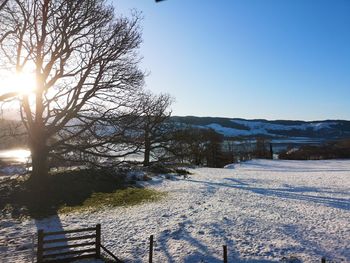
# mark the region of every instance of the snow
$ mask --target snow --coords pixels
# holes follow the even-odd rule
[[[245,130],[232,128],[222,126],[219,124],[213,123],[205,126],[205,127],[213,129],[217,132],[222,134],[226,136],[247,136],[263,134],[266,135],[273,135],[262,128],[258,128],[249,130]]]
[[[265,135],[276,136],[275,131],[303,130],[304,131],[310,129],[316,132],[323,129],[331,129],[333,125],[338,124],[335,122],[314,122],[295,125],[287,125],[277,124],[266,122],[261,121],[245,120],[241,120],[233,119],[232,122],[245,126],[248,129],[238,129],[229,127],[225,127],[221,125],[216,123],[212,123],[204,126],[199,126],[201,127],[212,128],[217,132],[222,134],[226,136],[244,136],[261,135]]]
[[[251,130],[255,129],[270,130],[292,130],[294,129],[299,130],[303,130],[312,129],[316,131],[322,129],[330,129],[332,125],[336,125],[338,123],[334,122],[313,122],[295,125],[289,125],[275,124],[261,121],[245,120],[232,120],[232,122],[243,125],[250,128]]]
[[[28,161],[30,158],[31,154],[29,150],[27,149],[11,149],[9,150],[0,150],[0,160],[4,160],[13,161],[21,163],[29,162]]]
[[[232,165],[227,169],[199,168],[190,170],[193,174],[187,180],[177,176],[168,181],[162,175],[142,184],[169,193],[162,201],[130,207],[109,208],[95,213],[85,213],[55,216],[43,220],[18,222],[9,219],[0,221],[0,250],[2,255],[10,255],[17,247],[2,245],[1,239],[21,241],[20,236],[35,233],[39,227],[48,230],[71,229],[92,226],[98,223],[102,223],[103,242],[105,246],[127,262],[147,262],[149,235],[153,234],[156,241],[154,255],[154,262],[222,262],[222,245],[228,245],[229,262],[279,262],[283,258],[297,257],[302,262],[319,262],[322,256],[337,262],[350,262],[350,160],[309,161],[253,160],[244,163]]]
[[[27,169],[24,167],[19,165],[15,166],[14,165],[10,166],[0,167],[0,178],[3,175],[15,175],[19,174],[19,175],[27,173]]]

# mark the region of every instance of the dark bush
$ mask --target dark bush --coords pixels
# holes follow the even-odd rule
[[[192,174],[192,173],[184,169],[178,168],[174,170],[176,174],[177,173],[179,175],[188,175]]]
[[[159,174],[165,174],[172,173],[173,171],[173,170],[167,167],[162,164],[153,164],[147,168],[148,171],[152,173]]]

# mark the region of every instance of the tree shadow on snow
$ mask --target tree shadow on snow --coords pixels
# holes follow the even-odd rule
[[[281,172],[290,173],[299,172],[297,173],[304,172],[350,172],[349,168],[347,167],[346,160],[329,160],[331,161],[323,160],[308,160],[307,162],[303,161],[295,160],[280,160],[276,163],[275,161],[271,160],[254,160],[253,162],[249,161],[250,162],[248,166],[245,166],[245,162],[240,165],[245,171],[263,171],[261,170],[272,172]],[[334,168],[334,163],[338,164],[335,166],[338,168]],[[329,164],[332,166],[327,166]],[[317,164],[317,167],[314,165]]]
[[[52,216],[45,219],[36,219],[34,220],[37,230],[43,230],[44,232],[61,231],[65,231],[65,230],[59,217],[57,214]],[[62,241],[64,242],[54,243],[48,246],[47,245],[44,247],[49,247],[64,246],[68,245],[68,241]],[[64,249],[56,250],[51,252],[50,254],[55,253],[67,252],[70,251],[68,247]],[[62,235],[56,235],[52,237],[47,239],[55,239],[59,238],[60,239],[66,238],[68,237],[64,234],[60,234]]]
[[[217,223],[212,224],[205,227],[205,231],[209,231],[206,233],[202,232],[200,236],[211,235],[222,238],[223,242],[217,244],[217,249],[214,250],[203,241],[195,237],[191,232],[192,220],[187,220],[181,223],[180,222],[178,229],[174,231],[167,230],[162,232],[157,240],[157,250],[162,251],[165,255],[168,263],[175,263],[179,260],[173,257],[171,249],[175,249],[169,247],[168,241],[172,239],[180,241],[179,243],[183,242],[183,246],[189,245],[193,247],[193,251],[189,252],[188,255],[184,256],[181,262],[188,263],[223,263],[223,245],[226,245],[228,250],[228,261],[231,262],[246,263],[250,262],[255,263],[272,263],[278,261],[247,259],[242,259],[239,254],[235,249],[234,241],[228,237],[228,233],[225,233],[225,227]],[[225,224],[234,224],[228,218]]]
[[[297,224],[285,224],[280,227],[281,234],[288,236],[297,242],[298,246],[293,248],[293,252],[296,253],[296,252],[303,253],[306,247],[307,248],[312,251],[312,254],[327,258],[327,262],[347,262],[348,259],[350,259],[350,251],[344,250],[340,252],[339,250],[337,256],[343,257],[341,258],[334,258],[334,254],[333,247],[325,246],[320,245],[319,239],[314,239],[310,238],[308,231],[306,231]]]
[[[249,186],[249,184],[241,182],[240,180],[229,178],[225,178],[225,180],[229,180],[235,183],[222,183],[189,179],[187,180],[195,183],[204,184],[204,185],[220,187],[226,187],[243,190],[249,191],[257,194],[282,198],[302,201],[311,202],[328,206],[339,209],[350,210],[350,199],[343,198],[339,198],[323,196],[317,195],[324,193],[337,193],[330,191],[325,191],[322,189],[310,187],[300,187],[286,186],[283,188],[273,188],[255,187]],[[304,193],[309,192],[315,193],[315,195],[309,194]]]

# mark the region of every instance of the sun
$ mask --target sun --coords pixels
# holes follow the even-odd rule
[[[36,79],[34,74],[30,72],[22,72],[18,73],[14,73],[10,74],[0,77],[0,95],[2,94],[11,93],[13,92],[18,94],[19,95],[29,95],[35,91],[36,87]]]

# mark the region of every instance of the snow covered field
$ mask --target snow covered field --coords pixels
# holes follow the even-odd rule
[[[87,213],[56,216],[40,221],[27,221],[19,223],[11,220],[0,221],[0,253],[5,256],[15,248],[8,243],[20,236],[34,233],[39,228],[54,230],[86,227],[101,223],[104,242],[107,248],[111,249],[117,256],[129,262],[146,262],[148,253],[148,238],[152,233],[155,237],[156,243],[153,262],[222,262],[222,244],[228,244],[229,262],[279,262],[282,258],[295,256],[303,262],[319,262],[322,256],[340,262],[350,262],[350,161],[333,160],[329,161],[300,161],[254,160],[226,169],[197,168],[190,171],[194,173],[187,180],[176,176],[171,180],[166,180],[158,176],[146,185],[169,193],[166,199],[156,203],[148,203],[134,207],[106,209],[97,213]],[[28,241],[21,246],[29,247]]]

